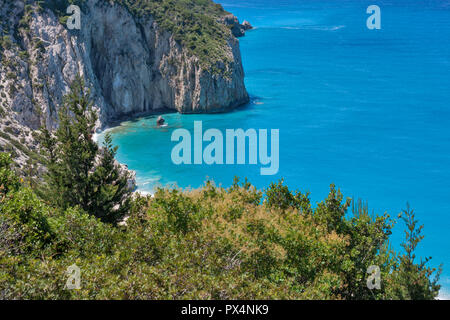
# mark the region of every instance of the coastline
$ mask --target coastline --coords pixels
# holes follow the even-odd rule
[[[0,300],[145,300],[157,303],[166,300],[187,305],[161,310],[172,317],[273,316],[280,312],[269,302],[322,301],[365,301],[450,300],[450,245],[447,195],[450,191],[450,133],[448,129],[450,90],[450,42],[442,41],[442,34],[450,34],[450,9],[424,1],[370,5],[383,12],[383,28],[370,29],[366,6],[354,0],[343,3],[288,0],[280,4],[271,0],[230,1],[210,0],[130,0],[0,1],[0,109]],[[188,302],[197,299],[213,305],[200,307]],[[253,27],[240,17],[260,26],[241,39]],[[73,31],[70,20],[81,25]]]
[[[100,123],[99,127],[96,129],[96,133],[100,134],[105,131],[109,129],[114,129],[112,128],[118,127],[124,122],[132,121],[136,121],[142,118],[153,116],[159,116],[157,115],[167,114],[178,113],[176,110],[167,108],[161,108],[142,112],[132,112],[119,115],[109,119],[103,123]]]

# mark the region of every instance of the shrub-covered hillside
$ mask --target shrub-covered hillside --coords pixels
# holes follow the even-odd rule
[[[281,183],[270,185],[263,204],[259,203],[263,195],[247,183],[241,184],[237,182],[229,189],[217,188],[208,182],[203,188],[189,192],[174,190],[159,190],[154,197],[137,197],[133,201],[125,227],[102,222],[78,207],[63,209],[50,206],[40,199],[9,170],[7,156],[2,153],[0,164],[0,230],[0,299],[274,299],[431,299],[437,296],[439,286],[430,279],[431,271],[423,265],[414,263],[410,256],[389,251],[388,242],[391,226],[387,216],[372,217],[363,206],[354,205],[354,215],[345,218],[349,202],[343,200],[341,193],[332,186],[328,197],[313,210],[306,194],[292,193]],[[81,290],[65,290],[67,267],[74,264],[81,268]],[[371,265],[381,266],[382,290],[369,290],[366,285],[367,269]],[[413,238],[405,243],[407,249],[415,245]],[[406,217],[413,218],[408,211]]]
[[[12,169],[12,163],[7,153],[0,153],[0,299],[434,299],[439,293],[438,277],[440,272],[427,267],[428,260],[418,262],[414,252],[423,236],[412,211],[407,208],[402,216],[406,226],[406,237],[402,252],[394,252],[388,244],[393,222],[387,215],[374,216],[363,203],[345,199],[338,189],[331,185],[329,196],[313,207],[308,193],[292,192],[281,181],[270,185],[264,192],[259,191],[246,181],[241,184],[238,179],[229,189],[215,187],[210,181],[198,190],[188,191],[161,189],[153,197],[133,196],[127,182],[127,173],[120,170],[114,159],[117,150],[107,135],[103,148],[99,147],[91,140],[97,118],[83,81],[77,78],[59,111],[59,126],[55,133],[42,129],[40,136],[41,150],[47,172],[31,184]],[[73,290],[65,289],[68,267],[75,264],[81,269],[81,288]],[[369,266],[380,267],[381,289],[368,289]]]

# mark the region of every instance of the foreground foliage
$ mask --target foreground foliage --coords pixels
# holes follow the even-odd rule
[[[408,228],[404,254],[389,249],[388,237],[393,224],[388,215],[372,216],[362,203],[353,203],[353,216],[347,212],[351,205],[333,185],[326,199],[313,208],[308,195],[300,192],[292,193],[281,181],[266,189],[265,196],[247,182],[241,184],[237,181],[228,189],[219,188],[208,182],[203,188],[192,191],[167,190],[161,189],[152,197],[137,196],[132,201],[126,226],[102,222],[79,207],[60,208],[48,205],[38,198],[31,189],[22,183],[9,168],[10,158],[2,152],[0,159],[0,299],[282,299],[434,299],[440,290],[436,279],[430,279],[434,270],[414,261],[414,250],[421,237],[413,214],[409,209],[403,214]],[[81,268],[81,290],[65,290],[67,267],[74,264]],[[380,291],[367,289],[367,268],[371,265],[380,266],[382,283]]]

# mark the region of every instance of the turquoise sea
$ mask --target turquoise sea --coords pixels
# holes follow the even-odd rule
[[[169,124],[168,128],[156,129],[154,116],[127,122],[111,130],[114,142],[119,146],[118,159],[136,171],[140,191],[151,192],[155,186],[176,184],[181,187],[199,187],[208,178],[224,186],[230,186],[235,175],[247,178],[260,189],[283,177],[291,188],[310,192],[314,203],[326,197],[330,183],[335,183],[346,196],[365,199],[376,213],[389,212],[394,218],[409,202],[423,225],[426,237],[418,251],[419,255],[431,255],[433,267],[444,263],[442,296],[448,296],[450,284],[450,0],[222,0],[223,7],[243,20],[248,20],[256,27],[240,40],[246,78],[246,86],[253,100],[250,104],[230,113],[210,115],[190,115],[168,114],[164,116]],[[260,176],[260,165],[187,165],[175,166],[171,160],[171,151],[175,144],[170,137],[175,128],[186,128],[192,132],[194,120],[203,120],[203,129],[272,129],[280,129],[280,170],[276,176]],[[368,30],[366,8],[373,3],[381,8],[381,30]],[[394,247],[398,249],[403,237],[401,222],[392,237]]]

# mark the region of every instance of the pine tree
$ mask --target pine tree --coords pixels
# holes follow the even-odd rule
[[[423,225],[418,225],[414,211],[410,209],[409,204],[400,216],[406,225],[405,236],[405,241],[401,245],[406,252],[398,257],[399,262],[393,273],[394,281],[390,289],[397,299],[405,300],[431,300],[436,298],[439,294],[440,286],[438,283],[442,270],[442,266],[437,269],[426,266],[432,257],[427,257],[416,264],[416,256],[415,252],[418,245],[425,237],[422,235]],[[434,279],[431,278],[434,273]]]
[[[78,206],[85,211],[98,217],[105,221],[112,222],[117,220],[128,207],[128,199],[131,192],[127,186],[128,175],[121,173],[114,159],[117,149],[112,147],[110,136],[105,144],[105,150],[100,150],[97,144],[92,139],[97,119],[98,119],[90,98],[90,90],[85,89],[85,83],[79,76],[73,81],[69,94],[64,98],[64,102],[59,111],[59,125],[54,134],[43,128],[41,136],[41,144],[47,155],[47,164],[48,172],[46,176],[46,189],[43,193],[48,201],[63,209]]]
[[[128,185],[129,176],[128,173],[122,173],[115,159],[118,147],[112,145],[112,140],[111,136],[108,132],[105,137],[101,154],[100,162],[93,175],[93,181],[94,189],[93,202],[91,202],[91,210],[96,212],[96,216],[105,221],[111,222],[115,222],[125,215],[130,210],[130,197],[131,191]]]

